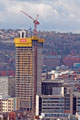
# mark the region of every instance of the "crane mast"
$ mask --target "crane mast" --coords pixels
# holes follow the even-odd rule
[[[20,11],[31,19],[33,20],[34,26],[34,31],[33,29],[34,36],[37,36],[37,25],[39,25],[39,23],[38,19],[39,15],[36,16],[36,19],[35,19],[31,16],[27,14],[27,13],[22,10]]]

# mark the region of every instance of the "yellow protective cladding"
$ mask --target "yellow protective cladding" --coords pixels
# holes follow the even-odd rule
[[[16,47],[32,47],[32,38],[15,38],[14,41]]]
[[[41,39],[36,36],[32,36],[32,40],[38,40],[38,42],[43,43],[44,43],[44,39],[41,38]]]
[[[44,39],[39,39],[40,44],[41,43],[44,43]]]
[[[31,37],[33,38],[16,38],[14,39],[15,47],[32,47],[32,41],[34,40],[38,40],[39,43],[43,43],[44,41],[44,39],[39,39],[38,37],[34,36]]]

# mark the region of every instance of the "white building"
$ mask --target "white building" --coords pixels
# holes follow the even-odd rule
[[[15,93],[15,78],[13,77],[4,76],[0,76],[0,96],[9,96],[14,97]]]

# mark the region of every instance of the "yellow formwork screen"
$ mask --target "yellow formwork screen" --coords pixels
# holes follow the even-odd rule
[[[41,43],[44,43],[44,39],[39,39],[40,44]]]
[[[40,39],[37,37],[34,37],[30,38],[15,38],[14,41],[16,47],[32,47],[32,41],[34,40],[38,40],[38,42],[43,43],[44,41],[44,39]]]
[[[32,47],[32,39],[30,38],[15,38],[14,41],[16,47]]]

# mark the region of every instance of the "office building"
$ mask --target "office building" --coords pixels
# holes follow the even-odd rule
[[[63,80],[60,80],[57,79],[53,80],[46,80],[42,81],[42,95],[40,96],[37,95],[36,98],[36,116],[40,116],[40,117],[45,119],[48,120],[54,120],[56,119],[67,120],[69,116],[71,116],[73,113],[73,100],[72,87],[67,84],[65,84]]]
[[[35,111],[36,99],[36,94],[42,95],[41,94],[41,74],[42,58],[42,49],[44,40],[42,39],[37,38],[39,37],[34,37],[34,36],[30,38],[27,38],[26,36],[26,32],[24,31],[20,31],[19,34],[19,38],[15,38],[14,41],[16,49],[16,97],[19,97],[20,99],[20,103],[21,109],[28,110],[26,111],[31,111],[34,115]]]
[[[78,92],[73,92],[74,97],[73,102],[74,102],[73,107],[73,114],[74,114],[78,113],[80,116],[80,92],[76,91]]]
[[[59,81],[51,80],[45,80],[43,81],[42,82],[42,90],[41,88],[42,92],[42,95],[64,95],[64,92],[63,81]]]
[[[47,119],[45,120],[51,119],[49,120],[54,120],[59,118],[60,119],[67,120],[68,116],[68,114],[64,112],[64,96],[60,95],[43,95],[45,96],[41,96],[42,103],[41,110],[41,116],[44,115],[44,117]]]

